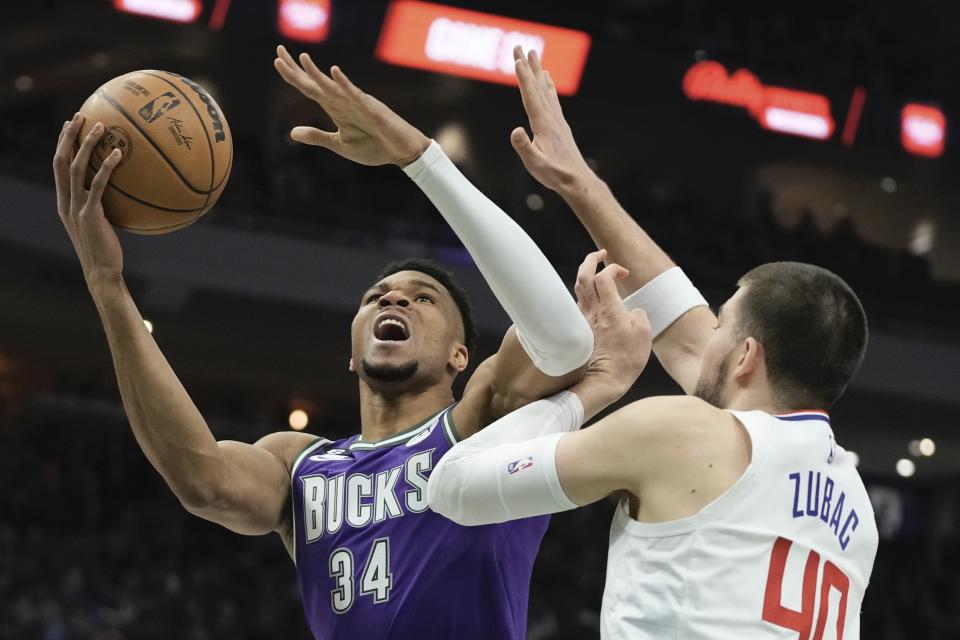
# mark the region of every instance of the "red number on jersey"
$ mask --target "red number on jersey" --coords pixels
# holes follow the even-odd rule
[[[780,536],[776,541],[772,551],[764,599],[762,619],[778,626],[797,631],[799,640],[809,640],[813,622],[813,614],[820,564],[820,554],[811,550],[805,563],[800,611],[796,611],[782,606],[781,600],[783,579],[788,554],[793,542]],[[822,640],[828,613],[830,588],[834,588],[841,594],[836,629],[836,640],[842,640],[849,584],[849,579],[838,567],[828,560],[824,565],[823,576],[820,591],[820,603],[813,640]]]

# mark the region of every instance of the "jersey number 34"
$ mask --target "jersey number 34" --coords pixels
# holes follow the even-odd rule
[[[389,537],[375,538],[361,574],[359,596],[370,595],[377,605],[388,601],[393,581],[390,565],[390,548]],[[352,608],[356,595],[354,580],[355,572],[354,556],[350,549],[341,547],[333,551],[329,559],[330,577],[334,579],[337,587],[331,591],[331,607],[336,614],[344,614]]]

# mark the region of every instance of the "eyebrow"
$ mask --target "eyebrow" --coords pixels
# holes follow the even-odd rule
[[[420,287],[427,288],[432,290],[439,294],[443,293],[436,286],[428,282],[420,280],[412,280],[411,283]]]
[[[429,282],[417,279],[409,281],[410,283],[418,287],[431,289],[438,294],[443,294],[436,286]],[[367,293],[374,291],[383,292],[389,289],[387,285],[381,282],[373,286],[367,290]]]

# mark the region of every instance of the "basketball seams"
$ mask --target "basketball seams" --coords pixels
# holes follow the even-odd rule
[[[209,192],[195,188],[186,178],[179,169],[150,136],[139,125],[115,99],[101,89],[97,89],[95,94],[103,98],[133,126],[141,135],[157,152],[174,172],[185,186],[191,191],[197,194],[205,196],[209,199]],[[213,171],[211,171],[211,183],[213,176]]]
[[[207,206],[207,202],[205,201],[204,205],[199,207],[184,209],[180,209],[165,207],[143,200],[127,192],[108,181],[107,186],[117,191],[122,195],[142,205],[161,211],[172,213],[191,213],[197,211],[203,211]]]
[[[228,160],[227,167],[225,174],[221,180],[213,187],[213,191],[215,191],[221,187],[226,181],[229,177],[230,173],[232,169],[233,151],[232,141],[231,140],[230,152]]]
[[[210,153],[211,163],[210,190],[207,192],[209,201],[209,194],[216,190],[222,182],[214,186],[214,181],[216,177],[216,162],[213,148],[213,144],[210,138],[210,134],[202,117],[199,111],[184,91],[180,87],[170,80],[149,71],[142,71],[143,74],[156,78],[168,84],[172,87],[184,98],[194,111],[197,116],[203,130],[208,143],[208,149]],[[231,145],[231,158],[232,156],[232,143]]]
[[[134,233],[142,235],[154,235],[174,231],[192,224],[202,216],[202,211],[194,217],[183,222],[168,226],[152,228],[147,228],[131,227],[110,222],[116,227]]]

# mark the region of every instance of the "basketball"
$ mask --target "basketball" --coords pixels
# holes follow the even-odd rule
[[[204,215],[215,203],[225,187],[232,165],[232,138],[228,124],[218,104],[201,85],[175,73],[152,70],[139,70],[117,77],[100,86],[79,109],[84,121],[78,144],[97,122],[102,122],[105,131],[92,155],[87,175],[87,184],[113,148],[122,150],[122,159],[111,175],[102,200],[106,216],[115,226],[139,234],[163,234],[186,227]]]

